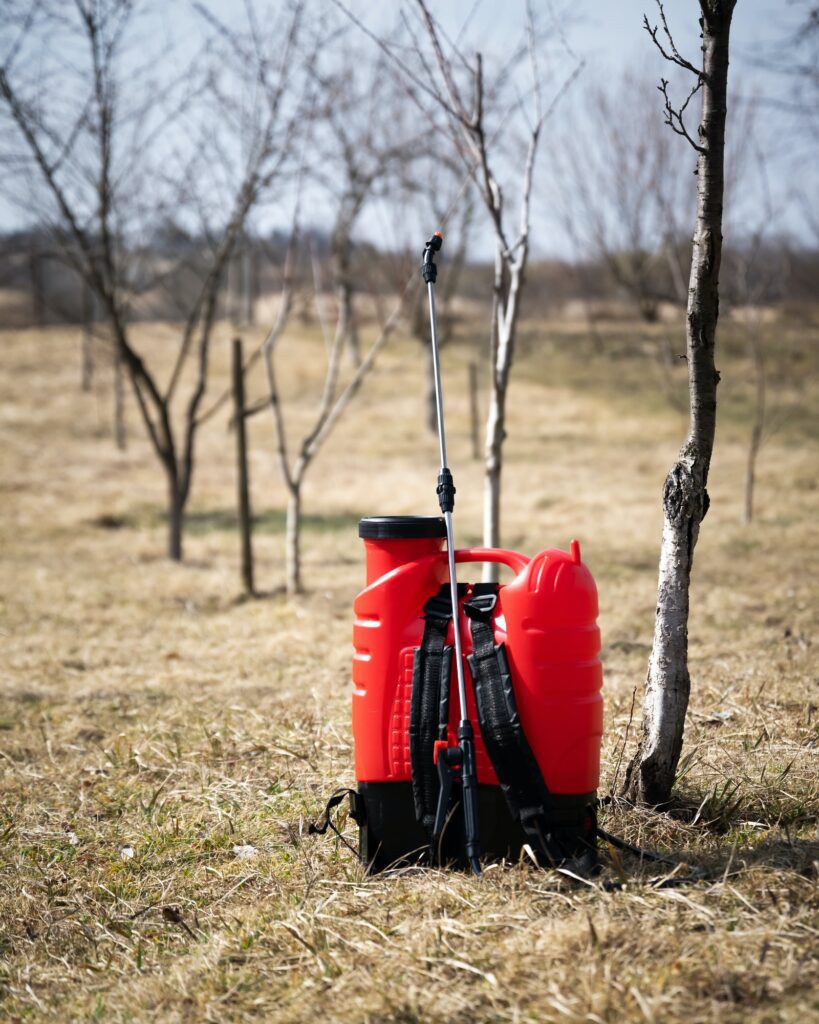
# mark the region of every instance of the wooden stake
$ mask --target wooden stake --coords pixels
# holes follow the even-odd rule
[[[233,394],[234,400],[234,418],[236,427],[237,451],[238,509],[241,549],[241,578],[245,593],[252,596],[255,592],[252,544],[252,525],[250,503],[246,431],[242,341],[239,337],[233,339],[232,360]]]

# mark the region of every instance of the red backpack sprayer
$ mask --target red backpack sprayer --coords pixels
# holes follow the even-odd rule
[[[329,801],[323,825],[310,829],[323,833],[330,824],[330,811],[348,795],[360,833],[359,855],[369,871],[414,863],[460,865],[480,874],[480,858],[517,860],[524,849],[544,867],[571,861],[588,871],[596,860],[596,812],[603,713],[597,590],[575,540],[568,551],[547,550],[532,558],[504,549],[456,549],[453,537],[454,484],[447,457],[434,291],[442,234],[434,234],[423,249],[422,273],[428,289],[440,456],[437,492],[442,515],[362,518],[359,529],[366,551],[366,587],[354,601],[353,720],[357,790],[339,790]],[[499,562],[517,574],[510,584],[457,582],[457,564]],[[457,705],[452,699],[453,660]]]

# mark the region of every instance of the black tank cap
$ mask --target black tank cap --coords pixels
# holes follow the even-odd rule
[[[446,527],[444,518],[440,516],[404,516],[375,516],[362,518],[359,523],[359,537],[365,539],[401,539],[446,538]]]

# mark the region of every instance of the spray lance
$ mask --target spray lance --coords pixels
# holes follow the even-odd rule
[[[439,504],[445,519],[457,680],[460,714],[456,746],[449,746],[446,737],[440,737],[434,748],[440,788],[433,835],[433,857],[437,839],[443,832],[449,805],[454,771],[460,768],[466,858],[473,872],[480,875],[479,852],[478,796],[473,726],[468,716],[462,652],[452,515],[456,490],[447,460],[434,287],[438,275],[434,257],[442,248],[443,234],[438,230],[430,238],[423,249],[422,276],[427,285],[430,313],[431,341],[436,399],[437,423],[441,465],[437,487]]]

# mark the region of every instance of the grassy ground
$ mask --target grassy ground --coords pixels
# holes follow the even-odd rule
[[[436,446],[420,425],[421,362],[417,344],[396,340],[317,462],[305,490],[307,596],[291,601],[282,596],[282,495],[267,417],[251,421],[258,582],[265,600],[239,600],[232,436],[222,416],[203,429],[183,566],[164,561],[163,478],[129,405],[129,450],[117,454],[110,438],[110,380],[100,370],[92,397],[79,393],[79,336],[69,329],[0,334],[0,572],[0,1016],[3,1020],[464,1022],[804,1021],[819,1014],[817,902],[817,683],[815,649],[819,547],[816,523],[818,414],[816,325],[768,325],[770,433],[759,459],[758,516],[749,528],[739,524],[753,390],[741,329],[726,322],[721,337],[720,423],[711,483],[712,505],[697,548],[691,630],[692,703],[675,809],[661,815],[620,807],[605,816],[609,829],[705,868],[713,880],[661,890],[626,860],[609,859],[604,878],[628,877],[626,890],[609,892],[522,865],[488,870],[483,879],[419,871],[368,880],[338,840],[310,838],[305,828],[331,789],[353,781],[349,719],[351,602],[364,574],[355,522],[360,514],[435,512]],[[643,679],[652,630],[662,480],[683,434],[684,364],[656,353],[681,347],[679,328],[602,324],[597,346],[572,324],[528,325],[516,370],[505,474],[505,541],[529,553],[578,537],[600,588],[607,704],[601,796],[615,787],[634,742],[639,713],[626,738],[633,692]],[[451,456],[459,488],[457,527],[463,545],[479,539],[480,466],[469,458],[466,381],[468,350],[462,343],[445,351]],[[309,418],[322,344],[307,331],[285,342],[294,435]],[[163,326],[143,329],[141,341],[151,361],[167,361],[173,332]],[[225,386],[228,333],[215,346],[212,395]]]

